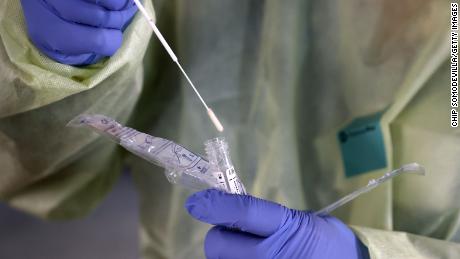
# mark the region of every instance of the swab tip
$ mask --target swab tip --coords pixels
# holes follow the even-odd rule
[[[212,110],[213,109],[208,108],[207,111],[210,118],[216,128],[219,132],[223,132],[224,131],[224,127],[223,126],[215,114]]]

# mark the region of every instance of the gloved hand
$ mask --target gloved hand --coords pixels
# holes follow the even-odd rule
[[[330,216],[320,217],[308,212],[289,209],[278,204],[246,195],[237,195],[227,194],[217,190],[208,189],[191,195],[186,202],[185,207],[192,216],[201,221],[215,225],[208,233],[205,240],[205,254],[208,259],[238,259],[255,258],[259,259],[270,258],[284,258],[295,259],[299,258],[320,259],[358,259],[369,258],[367,249],[347,226],[336,218]]]
[[[71,65],[86,65],[95,63],[104,57],[111,56],[120,48],[123,39],[122,31],[131,20],[137,9],[132,0],[21,0],[22,5],[27,25],[29,37],[36,47],[43,53],[54,60],[61,63]]]

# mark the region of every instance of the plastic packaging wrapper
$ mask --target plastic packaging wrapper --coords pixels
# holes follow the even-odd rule
[[[238,177],[228,157],[228,151],[221,154],[226,155],[225,160],[231,167],[224,171],[220,171],[220,168],[216,167],[214,171],[210,169],[210,163],[204,158],[169,140],[152,136],[122,125],[113,119],[103,115],[80,115],[69,122],[68,126],[75,127],[85,126],[103,135],[108,137],[122,146],[127,150],[141,157],[150,162],[166,169],[165,174],[168,180],[172,183],[181,185],[188,188],[198,190],[208,188],[214,188],[232,193],[242,194],[246,193],[244,187]],[[218,147],[213,152],[208,148],[215,159],[222,160]],[[224,141],[219,144],[225,144],[226,149],[228,147]]]

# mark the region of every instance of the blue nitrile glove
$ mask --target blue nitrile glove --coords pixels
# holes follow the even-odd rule
[[[38,49],[49,57],[58,62],[70,65],[86,65],[95,63],[104,57],[111,56],[120,48],[123,38],[122,31],[129,23],[136,12],[137,8],[131,0],[21,0],[22,5],[27,25],[28,33],[31,40]]]
[[[229,194],[216,190],[209,189],[191,195],[186,202],[185,207],[194,218],[207,223],[215,225],[208,233],[205,240],[205,254],[208,259],[286,258],[293,259],[301,258],[318,259],[358,259],[369,258],[367,249],[347,226],[336,218],[329,216],[320,217],[308,212],[289,209],[278,204],[246,195],[237,195]]]

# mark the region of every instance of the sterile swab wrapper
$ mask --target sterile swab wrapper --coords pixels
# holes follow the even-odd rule
[[[211,164],[201,156],[169,140],[152,136],[122,125],[113,119],[103,115],[93,115],[83,114],[78,116],[69,122],[67,126],[76,127],[86,127],[104,136],[106,136],[132,153],[154,164],[162,167],[166,169],[165,173],[168,180],[174,184],[178,184],[193,190],[200,190],[208,188],[215,188],[229,193],[238,194],[244,194],[244,186],[234,171],[230,172],[224,172],[214,171]]]
[[[367,186],[361,188],[351,193],[335,202],[320,210],[314,213],[316,215],[325,215],[329,214],[334,210],[353,200],[359,196],[370,191],[378,186],[391,179],[402,174],[407,173],[411,173],[421,175],[425,175],[425,168],[417,163],[413,163],[407,164],[399,168],[387,173],[381,177],[376,179],[373,179],[368,182]]]
[[[165,39],[155,24],[154,21],[148,13],[142,4],[139,0],[134,0],[134,2],[143,16],[147,21],[153,30],[153,31],[174,62],[175,62],[178,67],[187,80],[187,81],[194,91],[200,100],[207,111],[209,117],[218,131],[223,133],[224,128],[218,118],[215,114],[208,106],[185,71],[180,64],[177,57],[174,52]]]

